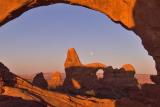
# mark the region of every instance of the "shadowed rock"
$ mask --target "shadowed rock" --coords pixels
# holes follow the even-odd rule
[[[156,76],[158,75],[151,75],[150,78],[152,81],[158,85],[160,85],[160,75]]]
[[[117,98],[125,97],[128,96],[131,91],[137,91],[138,89],[138,83],[135,77],[134,78],[135,72],[135,70],[133,66],[129,64],[123,65],[123,67],[119,69],[114,69],[111,67],[107,67],[106,65],[99,63],[94,63],[85,65],[81,64],[80,64],[76,66],[75,65],[73,60],[71,64],[69,59],[75,58],[76,55],[76,59],[79,59],[77,54],[69,54],[71,53],[70,51],[74,50],[74,53],[76,53],[74,49],[69,49],[65,64],[65,66],[66,78],[64,82],[64,86],[66,90],[72,93],[81,94],[83,95],[91,91],[95,91],[96,95],[100,97]],[[102,69],[104,72],[104,77],[101,79],[98,78],[96,74],[99,69]],[[69,66],[67,65],[69,62]],[[73,63],[73,67],[72,65]]]
[[[47,89],[48,87],[48,83],[45,79],[43,75],[43,73],[38,73],[33,79],[32,84],[33,82],[33,86],[34,85],[41,88]]]
[[[17,97],[5,96],[1,95],[0,98],[0,107],[46,107],[48,106],[42,103],[30,100],[25,100],[21,98]]]
[[[13,73],[12,74],[9,70],[4,64],[0,63],[0,86],[6,85],[9,86],[14,86],[16,83],[16,77]]]

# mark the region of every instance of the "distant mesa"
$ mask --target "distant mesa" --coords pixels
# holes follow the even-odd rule
[[[48,83],[44,77],[44,76],[42,72],[37,74],[36,75],[33,79],[32,84],[38,87],[46,89],[48,88]]]

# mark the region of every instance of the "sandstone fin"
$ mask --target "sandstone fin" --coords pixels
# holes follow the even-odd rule
[[[81,66],[82,65],[80,61],[77,53],[74,48],[70,48],[68,51],[66,60],[64,66],[66,67],[64,68],[72,67]]]

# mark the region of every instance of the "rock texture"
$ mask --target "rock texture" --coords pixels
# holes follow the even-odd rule
[[[82,65],[76,52],[74,48],[70,48],[67,54],[67,58],[64,65],[65,65],[65,68],[73,67],[74,65],[74,67],[81,66]]]
[[[126,27],[131,28],[135,26],[134,21],[133,13],[135,4],[136,4],[136,0],[126,0],[128,1],[118,0],[111,1],[105,0],[107,1],[99,0],[100,1],[92,0],[84,0],[86,1],[78,0],[19,0],[5,1],[1,0],[0,3],[1,11],[0,11],[2,14],[0,17],[0,22],[1,25],[6,23],[7,22],[20,15],[24,12],[35,7],[46,5],[54,4],[59,3],[64,3],[68,4],[77,5],[89,8],[95,10],[96,10],[105,14],[114,20],[114,21],[119,22],[126,26]]]
[[[3,91],[0,96],[0,106],[5,107],[29,107],[27,106],[34,107],[48,107],[46,106],[53,107],[90,107],[103,107],[107,106],[114,107],[115,101],[108,99],[104,100],[96,99],[98,98],[90,99],[83,97],[76,97],[70,96],[63,94],[42,89],[33,85],[29,82],[18,76],[10,72],[8,68],[1,63],[0,62],[1,69],[0,67],[0,72],[4,71],[3,72],[1,75],[2,78],[6,77],[3,74],[7,73],[7,72],[12,74],[14,78],[15,79],[10,79],[9,83],[10,82],[13,83],[14,81],[14,84],[6,84],[9,82],[4,80],[0,81],[4,83],[0,88],[4,90]],[[15,81],[16,79],[16,83]]]
[[[38,73],[33,79],[32,84],[33,82],[33,86],[34,85],[41,88],[47,89],[48,87],[48,83],[45,78],[44,79],[43,73]]]
[[[132,91],[132,93],[127,97],[119,99],[101,99],[93,97],[87,97],[78,95],[74,96],[72,96],[68,94],[64,94],[43,89],[35,86],[29,82],[22,78],[10,72],[8,68],[1,63],[0,64],[0,72],[4,71],[0,74],[1,78],[1,82],[3,83],[0,88],[3,90],[0,96],[0,107],[51,107],[159,107],[160,103],[160,97],[159,90],[160,92],[160,87],[159,85],[151,84],[146,84],[142,85],[140,90],[136,91]],[[118,71],[112,71],[113,73],[111,73],[113,77],[113,74],[118,77],[118,81],[120,80],[121,76],[131,77],[134,75],[133,69],[129,69],[129,72],[125,70],[126,66],[125,64],[120,70],[124,70],[126,72],[122,72],[125,73],[121,75],[120,71],[119,71],[118,75],[116,72]],[[7,82],[6,75],[4,75],[9,73],[13,77],[15,78],[10,78]],[[91,95],[95,94],[94,90],[90,90],[86,92]],[[134,68],[130,65],[127,65],[127,68]],[[106,70],[109,74],[108,70],[109,70],[113,69],[110,67]],[[8,84],[8,82],[15,83],[13,84]],[[117,88],[117,90],[122,90],[119,88]],[[133,73],[133,74],[130,74],[130,72]]]
[[[1,79],[0,85],[3,86],[3,85],[14,86],[16,82],[16,77],[15,79],[14,73],[13,75],[10,71],[9,73],[9,70],[4,64],[0,63],[0,81]]]
[[[139,84],[136,78],[135,77],[135,71],[132,65],[128,64],[127,63],[127,68],[126,70],[126,65],[123,65],[123,67],[119,69],[114,69],[110,66],[111,67],[106,67],[104,70],[104,78],[99,82],[103,84],[100,89],[104,90],[102,91],[99,90],[98,93],[99,94],[102,96],[109,96],[113,98],[119,98],[129,96],[131,92],[138,91],[139,89]],[[108,90],[109,90],[108,92],[107,90]],[[107,92],[106,94],[106,90]],[[130,69],[131,68],[133,69]]]
[[[55,89],[62,86],[63,82],[63,80],[62,76],[60,72],[56,71],[57,72],[53,72],[53,73],[50,80],[48,80],[49,87]]]
[[[25,100],[19,97],[6,96],[2,95],[0,97],[0,106],[3,107],[47,107],[47,105],[43,104],[41,104],[38,102],[31,100]]]
[[[2,77],[1,75],[0,80],[0,95],[3,91],[3,89],[2,88],[4,84]]]
[[[154,59],[156,63],[157,74],[160,75],[160,16],[159,12],[160,8],[160,1],[158,0],[149,0],[151,1],[145,0],[0,0],[0,25],[2,25],[19,16],[23,13],[28,10],[36,7],[59,3],[64,3],[68,4],[81,6],[98,11],[102,13],[103,13],[114,21],[114,22],[119,23],[126,28],[131,30],[135,32],[142,40],[142,43],[145,48],[148,52],[149,55],[153,56]]]
[[[98,69],[104,68],[105,67],[104,64],[97,63],[84,65],[80,63],[79,57],[78,56],[74,48],[72,48],[68,50],[67,57],[64,65],[65,67],[66,78],[64,82],[64,86],[69,89],[71,90],[79,87],[83,87],[84,86],[79,86],[83,84],[87,89],[91,89],[95,87],[95,85],[93,84],[89,84],[86,82],[95,83],[96,83],[97,79],[96,75],[95,75]],[[74,87],[75,86],[77,87]]]
[[[135,72],[135,70],[133,66],[129,64],[123,65],[123,67],[119,69],[113,69],[112,67],[108,67],[103,64],[99,63],[94,63],[85,65],[83,64],[76,64],[78,60],[78,62],[80,62],[76,51],[72,48],[68,50],[68,54],[66,59],[65,66],[66,78],[64,82],[64,88],[68,91],[73,93],[84,94],[84,95],[88,93],[89,92],[95,93],[96,95],[100,97],[115,98],[119,98],[128,96],[131,91],[135,91],[138,90],[138,83],[135,77],[134,78]],[[99,79],[96,74],[96,72],[100,69],[101,69],[104,71],[102,79]],[[73,67],[72,65],[73,63]]]

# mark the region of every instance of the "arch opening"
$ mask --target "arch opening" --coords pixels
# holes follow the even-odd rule
[[[82,44],[82,45],[88,44],[88,40],[85,38],[86,40],[84,40],[84,37],[83,38],[79,38],[80,36],[86,35],[84,32],[90,32],[88,34],[86,37],[89,35],[89,38],[92,38],[95,39],[91,44],[91,45],[87,46],[87,47],[85,46],[84,47],[89,48],[87,51],[89,53],[88,56],[87,53],[83,53],[84,50],[83,49],[80,49],[80,51],[83,51],[79,53],[82,54],[82,60],[85,60],[83,62],[87,63],[92,61],[96,61],[97,58],[99,60],[105,63],[109,63],[110,65],[119,66],[125,63],[136,63],[133,61],[130,62],[130,58],[127,57],[127,56],[130,56],[126,54],[121,53],[118,52],[119,51],[118,48],[120,48],[124,50],[126,49],[131,49],[129,50],[131,53],[135,51],[132,50],[133,48],[137,48],[133,46],[133,44],[130,44],[131,43],[133,42],[133,39],[139,42],[138,45],[141,45],[141,42],[140,39],[136,37],[136,35],[126,30],[128,35],[131,34],[132,35],[127,37],[126,35],[125,38],[127,38],[126,41],[121,40],[121,41],[118,41],[119,33],[117,32],[118,35],[115,36],[112,33],[114,33],[114,32],[109,32],[111,35],[107,35],[109,37],[110,36],[110,39],[108,41],[107,38],[103,37],[98,38],[95,35],[93,36],[93,33],[95,33],[97,35],[105,35],[104,33],[107,33],[104,30],[106,30],[108,32],[111,29],[116,29],[121,28],[121,29],[118,29],[123,31],[119,38],[123,38],[124,39],[124,37],[123,37],[125,34],[124,32],[126,31],[120,25],[116,25],[111,26],[111,28],[109,29],[109,26],[106,26],[107,24],[114,24],[108,19],[109,23],[107,23],[105,16],[97,12],[95,12],[85,8],[84,8],[82,10],[84,9],[84,11],[82,12],[87,11],[89,14],[87,18],[91,19],[91,22],[89,22],[89,20],[87,20],[88,21],[88,24],[91,24],[91,26],[96,26],[96,24],[92,22],[97,21],[97,16],[101,16],[101,18],[98,18],[98,21],[100,19],[104,20],[102,22],[100,22],[100,25],[92,29],[88,30],[90,26],[88,27],[86,25],[82,25],[81,29],[85,29],[85,31],[80,30],[80,28],[77,29],[74,29],[76,31],[81,32],[80,34],[77,35],[76,37],[76,33],[73,33],[73,28],[72,28],[68,30],[63,30],[64,33],[67,34],[68,32],[70,30],[71,31],[72,30],[72,32],[69,32],[69,34],[67,35],[72,35],[70,36],[70,39],[75,39],[76,40],[77,37],[79,39],[83,41],[85,41],[85,44]],[[32,25],[37,24],[38,26],[48,26],[48,28],[52,28],[50,26],[48,26],[51,21],[54,21],[50,19],[55,18],[56,15],[53,16],[50,16],[51,18],[48,18],[49,21],[47,22],[46,20],[44,23],[42,23],[43,21],[42,20],[37,20],[37,18],[35,18],[37,21],[36,21],[33,24],[31,24],[31,26],[28,26],[29,25],[28,22],[29,20],[32,20],[32,17],[39,17],[43,15],[38,14],[38,11],[36,11],[37,10],[39,9],[39,10],[43,11],[41,8],[35,9],[35,12],[36,14],[29,15],[29,13],[24,14],[24,16],[23,15],[21,20],[23,19],[26,20],[26,16],[30,18],[24,23],[24,26],[19,27],[21,28],[21,31],[24,26],[28,26],[28,28],[27,29],[32,26]],[[59,22],[57,24],[56,21],[53,24],[56,25],[56,29],[51,32],[54,34],[54,38],[56,34],[56,39],[63,40],[63,37],[62,35],[60,38],[58,36],[60,36],[61,34],[58,34],[58,32],[61,32],[61,29],[66,29],[68,27],[63,24],[63,25],[58,25],[59,24]],[[49,30],[46,30],[42,28],[41,29],[35,29],[33,30],[33,28],[36,28],[36,27],[33,27],[31,31],[28,30],[27,32],[34,32],[34,34],[31,35],[39,35],[32,38],[34,38],[36,40],[36,38],[40,38],[42,39],[45,40],[45,38],[42,37],[42,35],[40,36],[40,33],[44,35],[47,35],[46,32],[49,32]],[[61,19],[64,19],[64,17],[61,18],[60,16],[57,15],[57,19],[62,21],[62,23],[68,21],[69,23],[64,23],[70,25],[72,24],[74,27],[76,27],[76,24],[73,24],[79,21],[75,19],[74,23],[71,23],[72,18],[68,17],[65,19],[65,21],[62,20]],[[73,11],[67,13],[78,13],[76,12],[77,11],[76,8],[77,8],[80,13],[82,7],[67,6],[65,5],[67,8],[65,8],[67,10],[67,9],[69,7],[69,8],[74,8]],[[96,48],[101,48],[100,50],[98,50],[99,52],[94,52],[95,51],[93,46],[91,46],[92,44],[95,44],[97,42],[97,40],[100,40],[102,45],[96,46]],[[99,31],[103,33],[98,34],[99,33],[93,32],[93,33],[91,33],[93,30],[97,30],[99,26],[102,30]],[[105,49],[101,47],[105,46],[105,44],[109,44],[109,46],[105,48],[108,48],[108,50],[105,52],[105,51],[102,51],[102,49]],[[57,7],[59,6],[64,6],[64,4],[57,4],[58,5],[50,6],[48,8],[54,7],[58,9]],[[78,43],[78,41],[74,41],[74,40],[72,42],[76,46],[75,48],[78,47],[78,51],[80,47],[76,43]],[[115,63],[112,61],[112,59],[119,59],[119,60],[123,60],[123,62],[119,62],[118,61]],[[144,67],[145,69],[137,71],[140,72],[145,73],[147,68]],[[149,55],[143,50],[144,53],[145,53],[145,58],[143,58],[141,60],[144,60]],[[141,63],[143,63],[143,62],[140,62],[136,64],[136,68],[141,66]],[[37,58],[35,60],[39,59],[40,57],[37,57],[36,53],[33,53],[34,57],[36,56]],[[34,47],[34,49],[31,49],[33,50],[41,47],[39,47],[39,44],[36,44],[38,47]],[[136,57],[136,55],[135,54],[130,54],[131,56],[130,57]],[[86,20],[84,20],[84,16],[80,16],[82,19],[81,22]],[[130,46],[122,43],[128,41],[127,43],[130,44]],[[68,45],[68,48],[75,47],[73,45]],[[121,44],[118,44],[117,42],[121,42],[122,47],[117,46]],[[43,49],[44,49],[48,47],[47,45],[43,47],[43,46],[41,45]],[[31,38],[25,38],[26,41],[28,39],[29,42]],[[63,62],[57,62],[63,66]],[[102,55],[103,57],[102,58],[98,58],[98,56]],[[50,44],[53,45],[53,44],[50,43],[54,41],[49,41],[48,43]],[[31,46],[34,46],[35,44],[34,43],[31,43],[31,46],[30,46],[31,47]],[[48,56],[43,57],[43,59],[47,59]],[[112,56],[112,58],[105,59],[105,57],[111,57]],[[153,70],[154,66],[153,62],[152,63],[153,64],[151,68]],[[69,43],[69,41],[62,41],[65,42],[67,44]],[[141,51],[139,55],[143,56],[144,54],[142,54]],[[50,12],[54,10],[50,10],[48,11],[48,15]],[[138,51],[144,47],[138,47],[139,49]],[[114,52],[111,52],[110,50],[114,49]],[[148,62],[147,65],[150,65],[151,63],[147,61]],[[151,60],[151,58],[147,58],[147,60]],[[78,26],[80,26],[82,23],[79,23]],[[49,38],[50,40],[53,40],[53,38]],[[40,54],[42,52],[42,50],[39,51]],[[116,56],[117,53],[119,53],[119,55],[118,56]],[[126,56],[121,58],[121,59],[120,56]],[[44,41],[40,41],[42,44]],[[53,63],[53,61],[50,61],[50,63]],[[56,69],[59,69],[59,67],[56,67]],[[51,51],[52,53],[55,54],[53,51]],[[43,63],[41,63],[41,65],[44,65]],[[132,39],[129,38],[132,36]],[[56,54],[60,54],[57,52]],[[42,62],[40,60],[38,62]],[[34,10],[32,11],[31,12],[34,12]],[[47,11],[44,11],[45,12],[47,13]],[[110,48],[109,47],[112,47],[112,49]],[[20,25],[20,23],[17,24]],[[5,26],[4,26],[4,29],[5,29]],[[64,26],[64,27],[61,27],[61,26]],[[35,42],[35,41],[32,41],[32,42]],[[79,42],[79,43],[82,43],[82,42]],[[122,48],[122,47],[125,47],[125,48]],[[43,50],[47,52],[46,50]],[[104,53],[107,53],[107,54],[104,54]],[[59,57],[62,60],[62,57],[61,58]],[[125,57],[127,57],[125,60]],[[139,59],[138,56],[137,59]],[[106,59],[109,61],[106,61]],[[50,67],[52,64],[50,64]],[[35,66],[38,67],[38,65]],[[28,68],[31,68],[31,67],[28,67]],[[42,70],[45,71],[45,69]],[[23,59],[21,60],[20,63]],[[96,14],[98,15],[96,16]],[[39,22],[41,22],[41,24]],[[58,29],[60,29],[59,31]],[[107,29],[109,29],[108,31]],[[41,32],[41,30],[43,31]],[[91,37],[90,35],[92,35]],[[74,38],[73,36],[75,36]],[[113,43],[112,45],[111,43]],[[59,49],[57,51],[60,50]],[[101,54],[102,52],[103,54]],[[64,57],[63,59],[65,59]],[[138,61],[136,61],[137,63]],[[46,65],[47,67],[49,67]],[[60,70],[62,70],[61,68]],[[39,70],[37,70],[39,72]],[[61,11],[62,12],[63,10]],[[46,18],[46,17],[43,17]],[[134,35],[134,38],[133,38]],[[143,61],[146,62],[146,61]],[[54,69],[54,68],[51,68]],[[49,70],[46,70],[49,71]],[[56,10],[58,12],[57,10]],[[25,32],[25,31],[23,30]],[[124,35],[123,34],[124,33]],[[131,48],[130,47],[131,46]],[[66,51],[66,50],[64,49]],[[42,58],[42,56],[41,57]],[[51,69],[50,70],[51,71]]]
[[[104,73],[103,69],[99,69],[96,73],[97,79],[103,79],[104,77]]]

